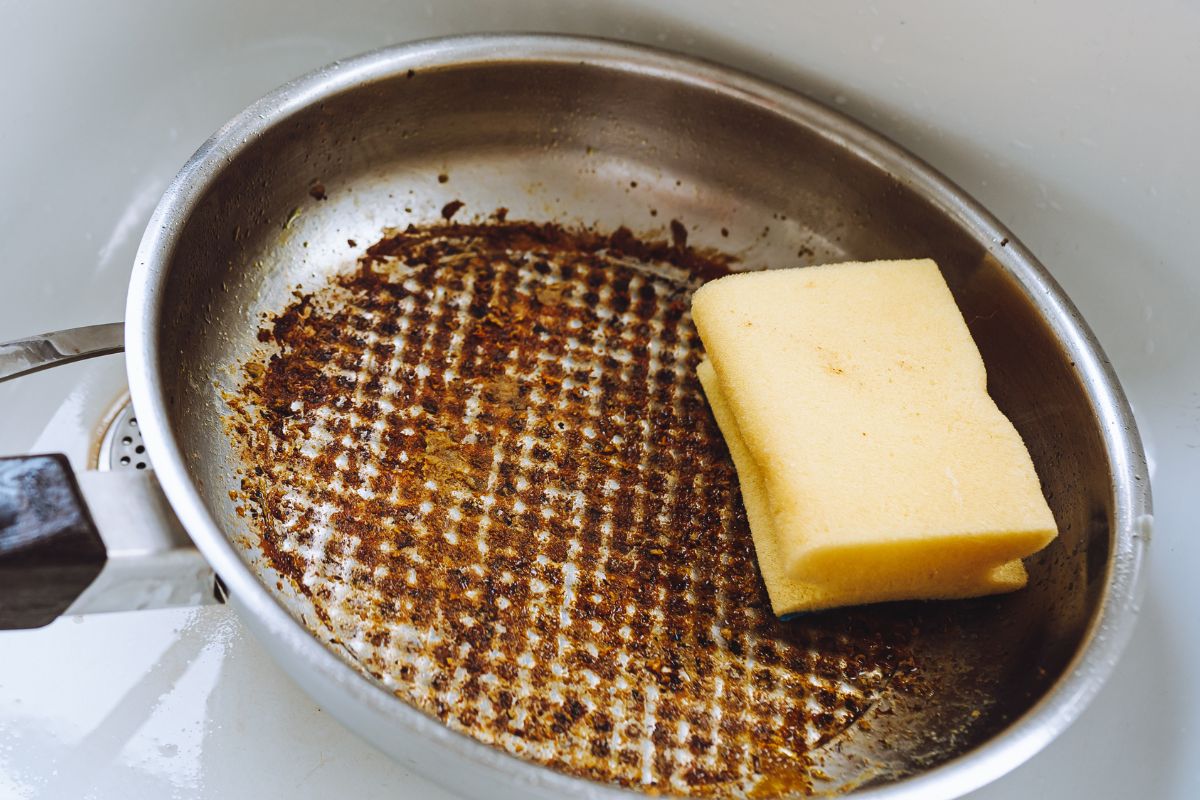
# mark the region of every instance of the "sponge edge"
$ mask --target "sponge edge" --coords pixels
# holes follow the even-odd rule
[[[697,374],[735,466],[761,573],[775,614],[781,616],[836,607],[915,598],[911,582],[899,591],[894,583],[883,584],[873,581],[845,580],[823,581],[818,585],[789,577],[784,568],[784,561],[760,469],[743,439],[735,418],[721,391],[715,372],[710,362],[706,359],[698,365]],[[928,574],[929,579],[918,591],[920,597],[930,599],[959,599],[1014,591],[1027,585],[1027,574],[1021,560],[1015,559],[996,567],[973,573],[954,575]]]
[[[693,296],[692,313],[726,405],[759,469],[785,576],[809,583],[894,583],[908,597],[939,596],[922,589],[1028,556],[1053,540],[1056,526],[1022,438],[988,394],[986,368],[956,302],[933,260],[854,263],[733,274],[705,284]]]

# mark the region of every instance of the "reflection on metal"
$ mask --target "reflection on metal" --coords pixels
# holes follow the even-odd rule
[[[108,323],[48,333],[6,343],[0,345],[0,382],[55,366],[93,357],[121,352],[124,348],[124,323]]]
[[[950,798],[979,787],[1030,757],[1073,721],[1108,676],[1136,618],[1144,540],[1133,535],[1151,505],[1143,454],[1130,409],[1099,346],[1053,279],[1018,241],[979,205],[920,162],[844,116],[775,86],[704,62],[610,42],[555,37],[491,36],[420,42],[344,60],[289,84],[229,122],[183,169],[156,210],[136,257],[128,302],[130,391],[163,488],[184,524],[227,583],[244,622],[322,707],[385,751],[465,793],[515,797],[615,796],[618,790],[549,770],[462,735],[354,673],[343,643],[326,637],[310,600],[265,569],[230,494],[241,483],[222,426],[231,367],[264,346],[256,337],[262,313],[277,311],[346,265],[387,226],[434,223],[459,202],[458,223],[505,209],[506,219],[593,224],[598,230],[652,233],[674,218],[687,228],[688,244],[737,254],[747,268],[920,253],[938,260],[984,356],[996,402],[1020,425],[1063,530],[1056,547],[1031,560],[1031,588],[1009,598],[942,610],[945,626],[922,626],[919,655],[924,675],[943,681],[921,708],[893,708],[870,723],[875,752],[828,774],[855,782],[870,771],[872,797]],[[1104,509],[1109,531],[1104,573],[1084,585],[1072,580],[1086,555],[1083,539],[1095,509]],[[982,669],[1005,679],[986,707],[971,703]],[[1087,625],[1056,627],[1067,599],[1085,606]],[[317,173],[312,162],[316,152],[329,154]],[[324,200],[309,193],[319,176]]]
[[[152,471],[145,469],[128,471],[123,468],[119,471],[81,472],[76,476],[94,522],[104,541],[108,559],[99,576],[66,611],[66,615],[200,605],[219,602],[216,595],[214,572],[195,548],[171,511]]]

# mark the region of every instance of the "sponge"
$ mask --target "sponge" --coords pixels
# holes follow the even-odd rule
[[[705,285],[694,296],[692,314],[709,358],[698,368],[701,381],[736,467],[763,579],[777,615],[888,600],[960,598],[1016,590],[1028,580],[1020,559],[1047,545],[1058,532],[1021,437],[987,394],[984,364],[937,266],[929,260],[845,264],[731,275]]]

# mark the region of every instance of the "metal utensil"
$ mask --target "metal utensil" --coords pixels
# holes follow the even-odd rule
[[[238,387],[237,367],[256,358],[261,319],[342,272],[387,228],[435,223],[446,213],[460,219],[505,207],[510,219],[552,220],[610,231],[624,225],[652,236],[685,233],[689,244],[735,253],[744,269],[850,259],[932,256],[939,262],[986,361],[990,391],[1028,443],[1062,533],[1054,545],[1030,560],[1031,586],[1009,597],[975,604],[940,604],[913,610],[922,621],[911,652],[938,690],[918,699],[883,690],[866,714],[826,751],[824,789],[860,789],[863,797],[953,797],[982,785],[1027,759],[1074,720],[1108,675],[1136,616],[1141,558],[1151,529],[1149,485],[1132,415],[1100,347],[1051,277],[1007,231],[965,195],[920,162],[850,120],[793,93],[704,62],[614,43],[556,37],[510,36],[449,39],[402,46],[338,63],[289,84],[236,117],[197,152],[165,193],[139,249],[127,307],[126,346],[131,392],[144,440],[172,510],[230,592],[230,601],[288,672],[328,710],[379,747],[454,788],[479,795],[619,797],[627,791],[560,773],[458,733],[382,688],[338,644],[313,601],[267,568],[236,502],[243,462],[223,427],[229,412],[220,392]]]

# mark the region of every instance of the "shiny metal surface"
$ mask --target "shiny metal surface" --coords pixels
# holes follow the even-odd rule
[[[82,471],[75,474],[89,513],[108,554],[101,572],[66,610],[64,616],[97,613],[197,606],[218,603],[214,572],[186,534],[167,502],[151,470],[131,403],[126,403],[110,421],[99,445],[100,471]],[[111,323],[58,331],[0,345],[0,381],[14,379],[36,371],[123,351],[124,323]]]
[[[314,293],[270,328],[283,340],[241,370],[247,383],[228,400],[234,415],[228,430],[244,461],[239,503],[268,564],[319,613],[321,636],[392,693],[456,730],[526,759],[594,781],[692,796],[761,797],[787,786],[824,794],[859,776],[859,770],[824,770],[873,705],[921,693],[922,678],[904,669],[919,609],[874,608],[779,621],[762,588],[732,465],[696,378],[702,347],[688,312],[693,289],[724,266],[666,247],[657,261],[628,240],[495,220],[487,225],[412,229],[389,239],[353,273]]]
[[[219,427],[222,409],[211,384],[230,381],[226,369],[249,350],[259,311],[281,308],[291,289],[348,265],[348,240],[371,242],[383,226],[433,220],[449,200],[464,200],[467,212],[486,213],[503,204],[513,217],[548,218],[651,231],[675,216],[687,222],[693,242],[738,252],[746,267],[921,254],[939,259],[988,364],[991,391],[1027,440],[1063,531],[1058,543],[1031,563],[1032,586],[1003,604],[975,632],[979,648],[931,636],[928,657],[958,670],[934,716],[913,715],[910,736],[894,739],[879,777],[902,776],[925,764],[957,759],[909,780],[864,792],[879,797],[951,797],[990,781],[1036,752],[1076,717],[1111,669],[1135,617],[1140,561],[1150,526],[1149,490],[1136,429],[1110,367],[1071,305],[1028,252],[980,208],[921,164],[847,120],[795,95],[710,65],[609,43],[553,38],[503,37],[435,41],[362,56],[291,83],[229,123],[183,168],[154,215],[139,253],[127,311],[130,383],[146,442],[172,505],[203,552],[230,586],[235,604],[293,676],[338,717],[385,750],[460,789],[527,795],[619,796],[620,792],[534,767],[451,732],[362,679],[296,621],[304,610],[297,598],[273,595],[226,536],[240,530],[227,495],[235,463]],[[1010,693],[996,698],[981,740],[936,741],[945,717],[978,711],[954,703],[979,670],[999,669]],[[309,194],[319,180],[327,200]]]
[[[106,548],[107,560],[98,576],[64,613],[70,615],[196,606],[217,603],[214,572],[190,540],[168,505],[152,471],[85,471],[76,475],[89,511]]]
[[[123,404],[113,412],[96,448],[95,459],[95,468],[102,471],[132,471],[152,469],[132,404],[126,399]]]
[[[194,606],[217,603],[214,572],[190,540],[167,503],[149,466],[131,404],[127,403],[110,422],[100,444],[103,471],[81,471],[75,475],[92,520],[103,541],[108,556],[100,573],[63,614],[70,615]],[[111,323],[53,332],[0,345],[0,381],[14,379],[38,371],[78,361],[121,352],[124,346],[124,323]]]
[[[124,346],[124,323],[108,323],[47,333],[23,339],[0,344],[0,382],[79,360],[121,352]]]

